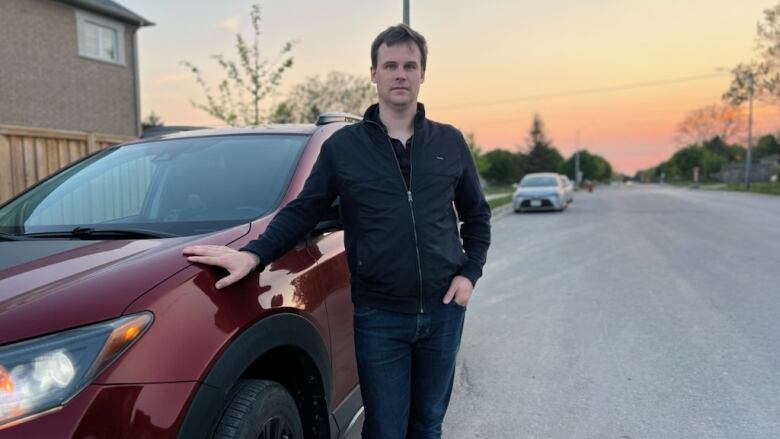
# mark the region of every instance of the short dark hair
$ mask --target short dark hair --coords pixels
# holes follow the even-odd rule
[[[414,42],[417,46],[421,55],[421,66],[422,70],[426,70],[427,56],[427,44],[425,38],[419,33],[412,29],[408,25],[402,24],[389,27],[378,35],[373,42],[371,46],[371,56],[372,68],[376,69],[377,65],[378,51],[379,47],[383,44],[390,46],[400,43],[407,43]]]

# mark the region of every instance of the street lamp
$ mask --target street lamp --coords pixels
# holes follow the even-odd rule
[[[410,19],[409,14],[409,0],[403,0],[403,24],[409,26]]]
[[[753,72],[748,72],[747,75],[749,108],[748,121],[748,134],[745,176],[745,191],[749,190],[750,186],[750,180],[752,156],[752,109],[754,81],[754,76]]]

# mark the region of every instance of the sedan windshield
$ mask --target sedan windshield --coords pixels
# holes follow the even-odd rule
[[[558,185],[558,183],[555,177],[547,176],[539,176],[535,177],[531,177],[525,178],[520,182],[520,187],[548,187],[552,186],[554,187]]]
[[[96,235],[102,230],[110,230],[116,233],[124,230],[149,232],[149,236],[192,235],[211,232],[251,221],[269,212],[278,205],[308,136],[298,135],[235,135],[154,141],[112,148],[93,155],[40,184],[0,209],[0,232],[9,235],[30,235],[91,229]]]

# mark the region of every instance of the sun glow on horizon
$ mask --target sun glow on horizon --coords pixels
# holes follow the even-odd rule
[[[445,3],[412,0],[412,25],[426,36],[429,46],[428,69],[420,97],[432,119],[452,124],[467,133],[473,133],[482,150],[523,146],[534,113],[541,116],[550,138],[565,157],[576,149],[576,133],[580,131],[580,146],[607,158],[616,170],[630,173],[659,164],[677,149],[676,129],[687,113],[697,108],[718,103],[729,82],[729,75],[716,73],[754,57],[755,25],[776,0],[715,1],[702,4],[664,0],[648,3],[627,2],[604,4],[562,0],[527,2],[497,0],[488,7],[460,0]],[[143,118],[153,110],[167,124],[218,126],[225,124],[192,107],[190,101],[205,102],[203,92],[179,62],[186,59],[201,68],[212,89],[224,75],[210,56],[217,53],[234,56],[235,31],[250,37],[248,13],[252,0],[239,0],[228,5],[206,4],[184,9],[182,0],[153,4],[140,0],[123,0],[123,5],[155,22],[156,26],[139,30],[139,48]],[[263,107],[281,99],[288,88],[310,77],[336,70],[356,75],[368,75],[370,42],[379,31],[401,19],[401,1],[365,2],[334,0],[326,4],[306,0],[263,1],[262,47],[270,60],[287,40],[301,40],[293,52],[295,65],[284,78],[276,96],[272,96]],[[779,108],[756,102],[755,136],[780,130]],[[357,20],[348,20],[342,11],[348,8]],[[304,20],[299,11],[304,10],[317,20]],[[693,77],[699,79],[664,83],[669,80]]]

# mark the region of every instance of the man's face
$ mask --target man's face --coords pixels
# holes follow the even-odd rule
[[[385,104],[401,108],[416,103],[420,87],[424,80],[425,73],[421,65],[421,54],[416,44],[411,42],[396,44],[390,47],[382,43],[377,52],[377,68],[371,68],[371,74],[372,82],[376,84],[379,100]]]

